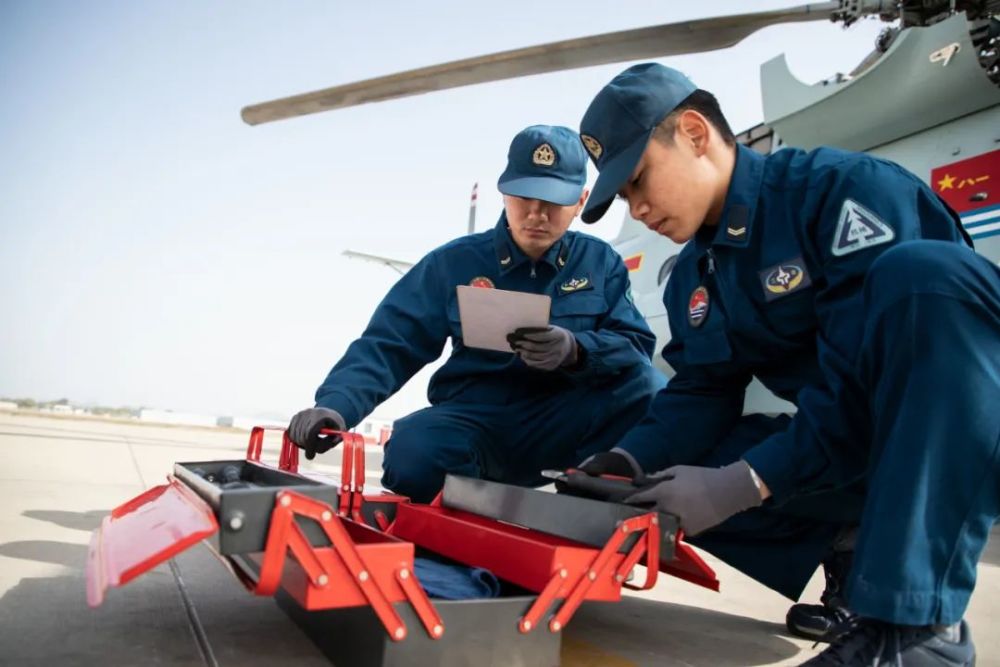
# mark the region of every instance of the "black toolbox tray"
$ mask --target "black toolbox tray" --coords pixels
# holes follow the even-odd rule
[[[174,475],[202,498],[214,511],[219,524],[219,532],[211,539],[216,550],[223,556],[264,551],[276,494],[280,491],[293,491],[321,501],[336,509],[338,505],[339,487],[250,461],[234,460],[174,463]],[[315,522],[306,520],[298,522],[313,546],[326,546],[330,543],[321,529]],[[239,480],[247,485],[239,488],[229,488],[217,481],[209,481],[209,477],[219,479],[225,467],[235,466],[239,472]]]

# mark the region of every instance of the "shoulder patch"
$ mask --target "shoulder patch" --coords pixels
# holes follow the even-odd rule
[[[896,237],[892,228],[885,223],[876,215],[852,199],[845,199],[842,206],[832,243],[831,251],[834,256],[843,256],[867,248],[890,242]]]

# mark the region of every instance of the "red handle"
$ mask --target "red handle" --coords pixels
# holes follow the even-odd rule
[[[279,457],[279,469],[297,474],[299,457],[298,448],[290,439],[284,427],[276,426],[254,426],[251,431],[246,455],[247,461],[261,462],[261,456],[265,430],[271,430],[282,431],[282,445]]]
[[[330,436],[339,435],[342,439],[343,454],[342,459],[342,469],[340,489],[340,505],[338,509],[341,516],[350,516],[359,520],[365,479],[365,465],[364,440],[363,436],[357,433],[327,429],[322,429],[319,434]]]

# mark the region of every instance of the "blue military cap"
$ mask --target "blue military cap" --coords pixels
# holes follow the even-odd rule
[[[577,203],[582,193],[586,180],[587,158],[578,135],[569,128],[558,126],[535,125],[522,130],[513,138],[508,154],[508,163],[498,182],[498,188],[501,193],[531,199],[537,199],[565,206]]]
[[[588,108],[581,122],[580,138],[599,171],[599,175],[581,218],[588,223],[593,223],[602,217],[637,165],[656,126],[697,88],[687,77],[678,71],[655,63],[645,63],[630,67],[618,75],[598,93]]]

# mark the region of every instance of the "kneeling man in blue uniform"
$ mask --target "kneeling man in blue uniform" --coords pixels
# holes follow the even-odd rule
[[[974,251],[957,215],[912,173],[876,157],[825,148],[809,151],[786,148],[764,157],[737,143],[714,97],[671,68],[648,63],[627,69],[598,93],[581,122],[581,139],[601,173],[582,216],[589,223],[601,217],[616,194],[627,199],[633,217],[675,242],[685,243],[664,294],[672,337],[662,354],[677,373],[654,400],[649,415],[613,449],[582,464],[585,472],[634,475],[645,488],[631,499],[677,515],[690,540],[774,589],[796,600],[821,559],[827,567],[828,587],[821,605],[794,605],[787,620],[793,632],[836,641],[807,665],[973,665],[975,652],[963,615],[974,587],[976,566],[1000,507],[1000,269]],[[794,416],[743,415],[744,392],[752,377],[798,407]]]
[[[318,434],[322,428],[351,429],[427,364],[439,358],[448,337],[453,341],[449,359],[432,377],[428,391],[429,407],[396,421],[384,455],[383,486],[419,502],[430,502],[442,487],[446,472],[528,486],[545,483],[538,473],[545,468],[565,469],[594,452],[606,451],[645,414],[654,393],[664,382],[650,362],[656,340],[632,302],[628,273],[620,257],[605,241],[567,230],[584,205],[587,157],[576,133],[565,127],[531,126],[517,135],[510,146],[507,168],[499,179],[505,210],[493,230],[461,237],[429,253],[400,279],[377,308],[366,330],[349,348],[315,393],[316,405],[293,416],[288,435],[312,458],[337,443]],[[550,327],[522,335],[509,353],[470,348],[464,346],[455,287],[465,285],[550,295]]]

